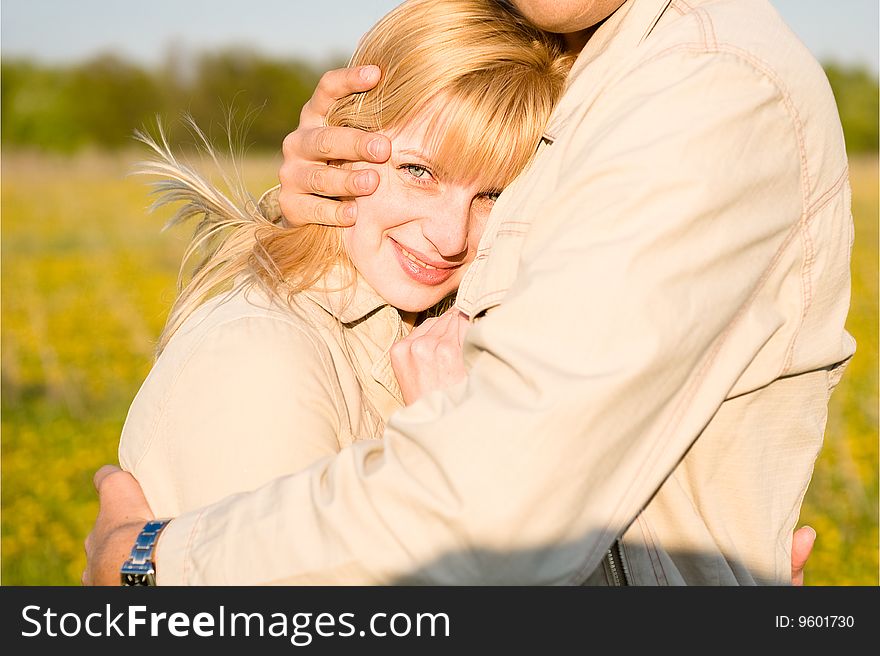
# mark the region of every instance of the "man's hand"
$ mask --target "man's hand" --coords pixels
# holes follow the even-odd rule
[[[439,317],[427,319],[413,330],[410,335],[396,343],[390,350],[391,363],[407,405],[412,403],[427,392],[446,388],[464,379],[466,374],[462,356],[462,345],[469,322],[460,311],[453,307]]]
[[[816,537],[816,532],[811,526],[804,526],[797,530],[793,534],[791,555],[792,565],[792,586],[803,586],[804,582],[804,570],[813,548]]]
[[[82,576],[83,585],[120,586],[120,567],[128,558],[137,537],[146,522],[154,518],[138,483],[130,474],[110,465],[105,465],[94,475],[94,484],[99,496],[99,510],[95,525],[85,541],[87,564]]]
[[[390,157],[391,143],[385,136],[344,127],[326,127],[324,123],[328,111],[335,101],[353,93],[369,90],[379,82],[382,74],[376,65],[359,67],[333,70],[324,74],[311,98],[302,109],[299,125],[296,130],[285,137],[282,148],[284,160],[279,172],[280,184],[279,203],[283,216],[290,226],[300,226],[308,224],[352,225],[356,218],[357,206],[352,198],[373,193],[379,184],[379,176],[375,170],[352,170],[328,165],[332,161],[384,163]],[[348,197],[346,201],[335,200],[339,197]]]

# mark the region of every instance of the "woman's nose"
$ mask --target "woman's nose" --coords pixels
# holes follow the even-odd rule
[[[441,198],[429,208],[428,215],[422,224],[422,230],[424,235],[433,245],[444,259],[451,260],[459,259],[465,255],[468,249],[468,239],[470,223],[471,203],[472,199],[470,195],[466,196],[461,196]]]

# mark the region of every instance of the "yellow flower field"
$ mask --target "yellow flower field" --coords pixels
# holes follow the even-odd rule
[[[98,508],[90,477],[101,464],[116,461],[116,444],[128,406],[150,366],[153,347],[174,296],[176,269],[188,235],[185,230],[159,233],[171,211],[148,216],[149,194],[144,179],[125,177],[135,155],[90,153],[67,157],[3,151],[2,166],[2,516],[2,583],[6,585],[77,585],[84,565],[83,541]],[[819,530],[819,539],[807,573],[807,584],[878,584],[878,162],[876,156],[852,162],[856,240],[853,261],[853,300],[849,328],[858,341],[858,351],[832,401],[825,447],[818,461],[801,518]],[[246,161],[248,187],[257,192],[274,183],[277,162],[267,156]]]

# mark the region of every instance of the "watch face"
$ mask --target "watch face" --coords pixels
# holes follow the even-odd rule
[[[155,586],[155,569],[152,561],[142,562],[135,562],[130,559],[124,563],[121,569],[121,586]]]
[[[121,578],[121,586],[155,586],[155,575],[152,573],[142,574],[144,573],[122,573]]]

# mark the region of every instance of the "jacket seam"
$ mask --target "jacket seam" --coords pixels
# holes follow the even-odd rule
[[[762,275],[751,295],[740,307],[725,330],[721,333],[709,352],[705,361],[696,374],[684,387],[682,397],[676,405],[666,423],[660,430],[653,444],[635,475],[620,498],[623,499],[628,497],[633,486],[644,477],[644,470],[654,461],[657,452],[665,447],[666,438],[673,432],[680,422],[691,402],[693,397],[705,378],[732,332],[752,305],[769,278],[781,260],[782,253],[786,252],[799,231],[800,225],[795,225],[791,229]],[[613,511],[615,516],[619,511],[622,500]]]
[[[789,343],[783,365],[779,375],[783,375],[791,367],[798,338],[805,323],[808,312],[812,304],[812,269],[815,262],[815,252],[812,238],[809,233],[809,228],[813,220],[820,211],[837,196],[847,178],[847,171],[846,166],[839,176],[826,191],[822,193],[804,213],[800,222],[802,239],[804,250],[804,256],[801,273],[803,290],[803,307],[800,321]]]
[[[675,52],[687,52],[699,54],[726,54],[737,58],[750,65],[756,73],[760,74],[773,84],[792,121],[800,158],[800,162],[802,186],[802,207],[806,208],[810,199],[812,182],[810,178],[805,144],[803,123],[795,105],[781,80],[769,64],[746,50],[727,44],[717,44],[711,47],[685,43],[673,45],[659,51],[639,64],[633,71]]]
[[[185,586],[190,584],[190,564],[192,547],[198,532],[200,532],[205,511],[204,509],[199,511],[197,516],[190,531],[185,544],[182,575],[182,582]]]
[[[811,186],[804,135],[803,123],[795,105],[782,82],[767,62],[756,57],[747,51],[730,45],[716,43],[712,46],[689,43],[673,45],[663,49],[639,62],[629,73],[633,73],[643,67],[673,53],[680,52],[687,52],[699,54],[727,54],[745,62],[757,73],[761,75],[772,84],[780,98],[792,122],[800,160],[801,193],[802,209],[807,207],[811,193]],[[502,289],[494,289],[482,294],[470,304],[474,307],[484,306],[481,311],[495,303],[497,299],[502,298],[506,290]],[[698,17],[698,23],[705,39],[705,33],[702,23],[702,18]],[[694,11],[694,15],[705,14],[704,10]],[[683,0],[677,0],[683,4]]]
[[[650,542],[648,553],[652,566],[652,570],[658,585],[668,585],[668,579],[665,574],[659,555],[657,547],[651,532],[646,526],[644,519],[640,517],[638,522],[646,545]]]
[[[800,223],[792,226],[758,281],[752,293],[740,307],[732,318],[727,327],[716,339],[705,359],[693,378],[685,384],[682,390],[682,397],[671,411],[669,419],[659,430],[641,465],[619,498],[621,500],[613,510],[612,517],[616,517],[619,513],[623,500],[628,498],[634,485],[644,478],[645,469],[654,463],[657,452],[665,447],[666,439],[680,422],[691,402],[694,395],[711,368],[730,335],[754,302],[781,260],[783,253],[787,251],[793,241],[800,231]],[[582,577],[588,568],[585,563],[572,578]]]

